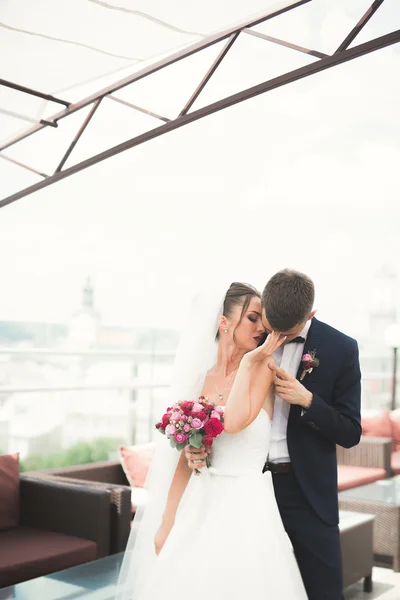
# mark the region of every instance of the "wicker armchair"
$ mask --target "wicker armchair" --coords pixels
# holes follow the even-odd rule
[[[386,471],[387,477],[391,477],[391,460],[392,440],[389,438],[370,437],[362,436],[360,442],[357,446],[347,449],[337,446],[337,457],[338,465],[345,465],[372,468],[380,468]]]
[[[72,485],[83,485],[100,489],[107,489],[110,493],[110,555],[125,550],[129,535],[132,516],[131,489],[119,462],[103,462],[51,469],[29,473],[33,476],[66,483]]]
[[[110,506],[109,492],[105,489],[92,488],[82,485],[71,486],[63,482],[32,477],[22,473],[20,477],[20,513],[18,526],[0,532],[0,588],[76,566],[108,555],[110,544]]]

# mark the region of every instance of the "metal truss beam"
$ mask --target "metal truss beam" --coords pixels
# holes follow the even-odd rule
[[[190,113],[180,116],[163,125],[135,137],[55,174],[47,179],[39,182],[0,201],[0,208],[12,203],[21,198],[61,180],[124,151],[130,149],[162,135],[224,109],[259,95],[323,71],[331,67],[339,65],[396,43],[400,42],[400,29],[375,39],[319,60],[274,78],[208,105]]]
[[[111,100],[131,108],[142,113],[162,121],[165,122],[169,122],[171,119],[161,116],[153,112],[138,106],[126,101],[123,99],[116,97],[112,95],[108,95],[105,99]]]
[[[94,115],[102,99],[97,99],[94,103],[89,113],[82,124],[73,140],[55,171],[55,173],[60,172],[65,163],[75,147],[86,128]]]
[[[46,178],[50,176],[37,170],[17,160],[6,155],[0,153],[0,158],[1,158],[8,161],[31,172],[44,178]]]
[[[0,156],[45,178],[41,181],[15,193],[0,201],[0,208],[115,155],[200,119],[251,98],[341,64],[396,43],[400,42],[400,29],[379,37],[362,44],[349,48],[350,44],[385,0],[375,0],[369,9],[362,17],[332,56],[313,50],[255,31],[250,28],[287,11],[306,3],[311,0],[300,0],[289,5],[278,7],[229,29],[195,43],[176,53],[135,73],[66,108],[17,137],[0,149]],[[312,63],[278,76],[189,113],[194,103],[229,51],[241,32],[256,36],[265,40],[312,56],[318,59]],[[226,43],[177,117],[173,119],[166,118],[112,95],[116,91],[218,42],[226,40]],[[97,110],[103,97],[130,107],[162,121],[162,125],[115,146],[66,169],[62,170],[71,153]],[[89,105],[92,107],[53,175],[48,176],[17,161],[1,154],[1,150],[18,142],[47,126],[57,127],[59,120]]]
[[[311,50],[295,44],[273,37],[251,29],[245,29],[244,33],[248,34],[285,47],[313,56],[317,58],[324,58],[329,55],[315,50]]]
[[[383,4],[384,0],[375,0],[359,21],[340,45],[336,51],[336,53],[342,52],[343,50],[347,49],[352,42],[372,17],[381,5]]]
[[[230,36],[230,37],[215,60],[190,98],[178,116],[184,116],[190,109],[200,94],[227,54],[238,37],[240,32],[236,32]]]
[[[160,70],[228,38],[233,34],[243,29],[255,26],[266,21],[307,3],[312,0],[294,0],[291,4],[275,9],[271,8],[263,14],[246,20],[219,33],[208,36],[202,40],[194,43],[181,50],[146,67],[112,84],[76,103],[72,103],[68,108],[50,117],[48,121],[54,123],[91,104],[97,99],[102,98]],[[14,144],[26,138],[49,125],[49,123],[41,123],[36,125],[26,132],[16,137],[6,144],[0,147],[0,152]]]
[[[0,85],[11,88],[11,89],[49,101],[60,104],[64,105],[67,107],[71,104],[66,101],[45,93],[14,83],[0,78]]]

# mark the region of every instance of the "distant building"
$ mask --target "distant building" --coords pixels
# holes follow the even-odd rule
[[[90,277],[86,281],[82,291],[82,299],[80,308],[73,314],[68,325],[67,346],[74,349],[88,349],[97,347],[101,320],[100,315],[95,309],[94,302],[94,290]]]

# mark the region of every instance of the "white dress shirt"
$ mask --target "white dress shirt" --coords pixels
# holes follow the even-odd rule
[[[275,463],[290,462],[289,453],[287,443],[287,425],[290,408],[290,404],[275,394],[274,409],[272,424],[270,448],[268,460]],[[277,365],[294,377],[296,377],[303,353],[305,344],[305,343],[291,343],[283,344],[273,355]],[[299,335],[306,340],[311,324],[311,320],[309,320]]]

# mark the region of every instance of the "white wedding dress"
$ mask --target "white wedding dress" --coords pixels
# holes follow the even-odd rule
[[[231,435],[224,432],[215,439],[211,457],[211,469],[197,477],[192,476],[181,501],[174,525],[166,542],[139,597],[131,600],[175,600],[183,596],[193,600],[308,600],[289,539],[284,529],[276,503],[271,475],[262,471],[270,445],[271,421],[263,408],[252,424],[237,434]]]

